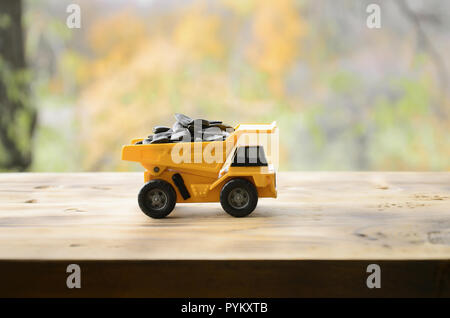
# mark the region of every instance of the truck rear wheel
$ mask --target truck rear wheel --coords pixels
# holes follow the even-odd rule
[[[254,185],[249,181],[245,179],[237,178],[229,181],[225,184],[221,191],[220,196],[220,201],[223,208],[227,213],[235,217],[243,217],[249,215],[256,207],[258,200],[258,196],[257,191]]]
[[[176,194],[171,184],[163,180],[155,179],[148,182],[143,186],[138,195],[138,202],[141,209],[147,216],[158,219],[163,218],[170,214],[174,208],[176,203]]]

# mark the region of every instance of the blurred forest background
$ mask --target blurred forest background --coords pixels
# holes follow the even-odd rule
[[[34,0],[0,0],[0,171],[113,171],[142,170],[138,165],[120,161],[120,148],[132,138],[147,136],[154,125],[173,123],[172,113],[179,112],[195,117],[221,120],[234,125],[241,122],[269,122],[276,120],[280,128],[280,169],[285,170],[450,170],[450,98],[448,77],[450,49],[450,1],[440,0],[407,1],[287,0]],[[381,7],[381,29],[368,29],[366,6],[377,2]],[[81,29],[68,29],[66,7],[73,2],[81,6]]]

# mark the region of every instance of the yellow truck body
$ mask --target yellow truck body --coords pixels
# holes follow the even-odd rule
[[[176,203],[206,202],[219,202],[222,188],[230,179],[239,178],[247,180],[256,188],[258,197],[277,197],[276,182],[276,173],[273,164],[269,162],[264,165],[258,165],[246,163],[238,165],[233,164],[236,160],[235,156],[238,148],[248,146],[259,146],[258,141],[244,140],[246,136],[270,135],[275,133],[277,128],[275,121],[271,124],[244,124],[236,126],[234,131],[223,141],[201,142],[187,142],[152,144],[134,144],[142,139],[133,139],[130,144],[122,147],[122,160],[138,162],[146,169],[144,173],[144,180],[146,184],[153,180],[163,180],[171,185],[176,191]],[[190,197],[183,196],[181,190],[174,180],[174,174],[180,175]]]

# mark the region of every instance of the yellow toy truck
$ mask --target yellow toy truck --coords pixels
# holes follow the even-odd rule
[[[154,218],[163,218],[170,214],[176,203],[220,202],[224,210],[229,214],[235,217],[243,217],[248,215],[255,209],[259,197],[277,197],[276,182],[276,172],[274,166],[270,161],[271,156],[266,156],[266,147],[273,153],[275,145],[271,141],[270,135],[275,133],[277,128],[275,121],[271,124],[240,124],[222,141],[209,141],[142,144],[143,139],[133,139],[130,144],[122,147],[122,160],[140,162],[145,169],[144,178],[145,183],[138,195],[138,202],[141,209],[147,216]],[[270,136],[268,138],[258,138],[262,135]],[[265,139],[265,145],[262,145],[260,139]]]

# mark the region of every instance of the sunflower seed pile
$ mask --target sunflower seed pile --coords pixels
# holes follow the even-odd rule
[[[136,143],[137,144],[148,144],[167,143],[209,141],[223,141],[234,131],[233,127],[225,124],[221,121],[200,119],[193,119],[183,114],[176,113],[175,116],[176,121],[172,127],[162,126],[155,126],[153,129],[153,134],[149,136],[145,139]]]

